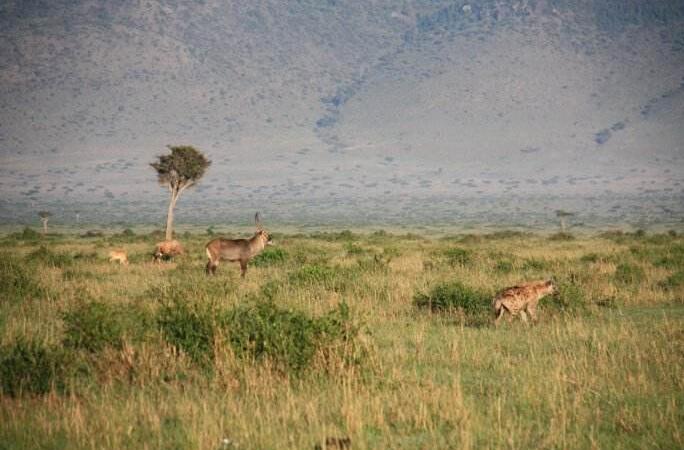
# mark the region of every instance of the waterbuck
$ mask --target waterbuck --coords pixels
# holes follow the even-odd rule
[[[258,212],[255,215],[256,232],[250,239],[233,239],[217,238],[209,242],[206,246],[206,252],[209,259],[206,268],[207,275],[214,275],[220,260],[225,260],[233,262],[239,262],[241,270],[241,277],[245,277],[248,262],[254,257],[264,250],[267,245],[273,245],[269,233],[263,229]]]

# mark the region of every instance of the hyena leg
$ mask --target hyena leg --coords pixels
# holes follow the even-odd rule
[[[527,309],[528,312],[532,321],[535,323],[539,322],[538,321],[538,317],[536,313],[536,305],[529,305]]]
[[[247,269],[247,261],[243,260],[240,260],[241,276],[243,278],[245,277]]]
[[[527,314],[526,316],[525,310],[520,310],[519,314],[520,314],[522,321],[526,324],[528,323],[527,318]]]
[[[501,319],[503,316],[505,312],[505,309],[502,305],[499,310],[498,314],[495,320],[495,326],[498,327]]]

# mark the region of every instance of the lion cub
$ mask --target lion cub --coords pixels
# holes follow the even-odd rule
[[[120,265],[128,265],[129,262],[127,257],[127,253],[124,249],[121,249],[117,250],[113,250],[108,253],[109,259],[109,261],[112,262],[118,261]]]
[[[500,320],[507,311],[509,314],[508,322],[515,316],[520,314],[522,320],[526,323],[527,319],[526,312],[528,312],[533,321],[537,321],[536,309],[540,299],[547,295],[557,293],[557,288],[551,279],[546,281],[537,281],[525,283],[511,287],[505,289],[495,296],[492,302],[493,311],[496,316],[495,325],[498,325]]]

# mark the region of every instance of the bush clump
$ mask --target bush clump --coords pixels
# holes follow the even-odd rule
[[[54,387],[58,389],[64,388],[65,382],[66,355],[61,349],[49,347],[33,342],[20,339],[13,343],[0,348],[0,385],[2,389],[2,394],[14,397],[20,396],[24,393],[43,394],[48,392]]]
[[[660,255],[653,260],[654,265],[672,270],[684,270],[684,245],[680,244],[668,246],[666,253]]]
[[[509,273],[513,271],[513,264],[510,260],[502,259],[503,260],[498,260],[494,266],[494,269],[499,272],[504,273]]]
[[[462,266],[467,264],[471,261],[472,257],[472,252],[466,249],[455,247],[453,248],[449,248],[443,251],[442,255],[450,266]]]
[[[25,263],[7,254],[0,255],[0,303],[5,302],[18,302],[33,298],[39,297],[44,294],[44,290],[33,276],[33,273]]]
[[[570,233],[564,232],[560,232],[550,235],[548,240],[555,241],[571,241],[575,239],[574,235]]]
[[[199,306],[177,301],[162,307],[159,313],[158,320],[164,339],[184,352],[197,364],[206,368],[211,367],[215,357],[214,344],[218,335],[225,336],[235,356],[255,362],[267,358],[281,370],[297,373],[310,366],[315,356],[319,354],[325,358],[333,356],[342,357],[348,356],[343,352],[352,344],[358,330],[351,322],[349,310],[346,304],[341,304],[338,308],[319,318],[312,318],[301,312],[286,310],[269,301],[240,306],[226,311],[215,308]]]
[[[617,265],[614,277],[617,282],[623,285],[635,285],[641,283],[645,278],[645,273],[643,269],[639,266],[634,265],[626,263],[621,263]]]
[[[348,306],[343,303],[337,308],[319,318],[312,318],[301,312],[282,309],[269,301],[247,306],[240,306],[228,312],[223,324],[228,334],[231,347],[236,356],[254,361],[265,358],[271,359],[282,370],[298,373],[310,366],[317,353],[322,353],[323,358],[335,355],[342,357],[338,352],[353,341],[359,329],[352,325]]]
[[[595,253],[591,252],[593,253],[588,253],[580,257],[580,261],[583,262],[590,263],[594,263],[598,262],[601,258],[600,254]]]
[[[252,260],[252,264],[256,267],[265,267],[277,265],[287,261],[288,255],[286,251],[280,248],[275,248],[273,249],[266,249]]]
[[[549,297],[551,301],[550,301],[549,306],[558,311],[568,313],[576,313],[586,311],[588,306],[586,298],[584,293],[580,286],[570,281],[571,282],[561,282],[557,283],[557,293]]]
[[[491,297],[468,287],[459,282],[449,282],[435,285],[428,293],[417,293],[414,297],[414,302],[416,306],[423,308],[428,308],[434,311],[439,311],[460,310],[467,316],[476,316],[487,312],[491,303]]]
[[[549,265],[547,261],[533,258],[529,258],[524,261],[522,267],[523,270],[540,271],[548,269]]]
[[[60,252],[56,252],[42,245],[40,247],[27,255],[26,260],[31,262],[35,261],[45,265],[60,268],[69,266],[74,263],[74,259],[71,254]]]
[[[217,311],[210,307],[189,304],[188,302],[179,299],[175,299],[160,308],[157,318],[157,322],[161,329],[164,339],[170,344],[181,350],[191,358],[196,364],[206,367],[214,360],[214,340],[217,329]]]
[[[63,343],[65,347],[70,348],[84,350],[91,353],[99,352],[106,347],[110,347],[118,349],[122,348],[124,340],[128,338],[132,340],[141,340],[149,327],[150,321],[147,315],[137,308],[125,307],[117,307],[99,302],[82,303],[82,304],[63,314],[64,328],[64,335]]]
[[[684,286],[684,272],[680,271],[674,273],[664,280],[659,283],[660,287],[665,290],[673,290],[681,286]]]
[[[37,240],[41,238],[41,234],[31,228],[27,226],[22,231],[19,235],[19,238],[23,240]]]

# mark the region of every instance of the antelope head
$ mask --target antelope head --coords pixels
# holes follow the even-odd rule
[[[262,226],[259,213],[257,212],[255,215],[255,222],[256,230],[255,237],[259,239],[263,242],[264,246],[269,245],[274,245],[270,235]]]

